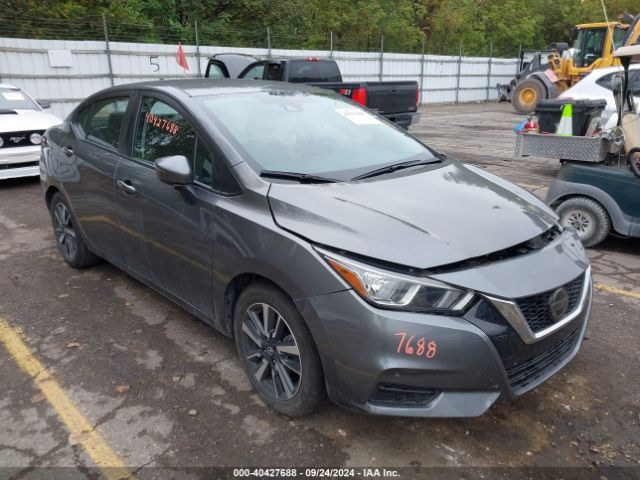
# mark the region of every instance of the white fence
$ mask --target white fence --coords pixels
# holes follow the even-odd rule
[[[508,82],[516,72],[517,60],[500,58],[383,53],[247,48],[234,48],[210,46],[183,46],[190,68],[186,75],[175,59],[177,45],[91,41],[45,40],[0,38],[0,82],[15,84],[23,88],[35,98],[49,100],[52,104],[51,112],[63,118],[84,98],[97,91],[112,85],[154,79],[192,77],[204,74],[208,58],[215,53],[232,52],[248,54],[259,58],[274,57],[304,57],[309,56],[330,57],[336,60],[346,81],[374,81],[417,80],[421,86],[421,103],[485,101],[496,98],[495,84]]]

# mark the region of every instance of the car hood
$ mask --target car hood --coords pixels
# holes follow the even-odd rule
[[[476,168],[449,159],[443,163],[411,171],[406,170],[360,182],[311,185],[273,183],[267,195],[276,223],[283,228],[316,243],[353,253],[401,265],[425,269],[445,265],[496,252],[529,240],[548,230],[556,223],[557,216],[540,201],[524,190],[500,178]]]
[[[34,130],[45,130],[52,126],[62,123],[62,121],[57,117],[49,113],[33,110],[19,109],[12,113],[0,114],[0,132],[20,132]]]

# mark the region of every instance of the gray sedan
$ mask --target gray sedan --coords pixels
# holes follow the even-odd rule
[[[552,376],[577,354],[587,327],[591,300],[590,264],[575,233],[561,228],[554,213],[529,193],[499,178],[434,151],[384,119],[331,92],[292,84],[255,82],[183,80],[116,86],[89,97],[60,125],[46,131],[40,168],[43,191],[62,258],[74,268],[84,268],[103,258],[168,297],[221,332],[235,339],[240,359],[255,390],[270,407],[294,417],[314,410],[328,397],[338,404],[376,414],[415,416],[475,416],[484,413],[498,398],[509,399],[522,395]]]

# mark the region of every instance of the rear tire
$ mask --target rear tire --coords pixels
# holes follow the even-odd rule
[[[300,313],[289,297],[276,287],[266,282],[257,282],[248,286],[240,295],[234,309],[234,333],[237,350],[246,373],[253,387],[264,402],[273,409],[287,416],[296,417],[312,412],[325,401],[326,393],[321,361],[313,338]]]
[[[518,83],[516,86],[512,96],[512,102],[516,111],[521,114],[527,114],[533,112],[538,102],[539,101],[547,98],[545,86],[538,80],[531,78]]]
[[[560,224],[565,227],[573,227],[585,247],[592,247],[603,241],[609,234],[611,230],[611,222],[608,213],[601,204],[590,198],[584,197],[573,197],[561,202],[555,210],[560,217]]]
[[[63,258],[71,267],[78,269],[89,267],[99,262],[100,258],[90,251],[75,223],[75,219],[71,212],[71,210],[64,198],[60,193],[56,193],[51,200],[50,209],[56,243]]]

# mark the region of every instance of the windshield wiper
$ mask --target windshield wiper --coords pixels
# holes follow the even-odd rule
[[[434,159],[425,160],[427,159],[422,159],[407,161],[385,166],[380,168],[363,174],[355,177],[351,179],[353,181],[360,180],[377,176],[393,172],[398,170],[420,165],[427,165],[440,162],[443,160],[437,157],[432,158]]]
[[[0,109],[0,114],[16,114],[18,113],[14,110],[10,109]]]
[[[261,177],[297,181],[300,183],[312,184],[313,183],[335,183],[339,180],[320,176],[295,172],[291,172],[267,170],[263,170],[259,173]]]

